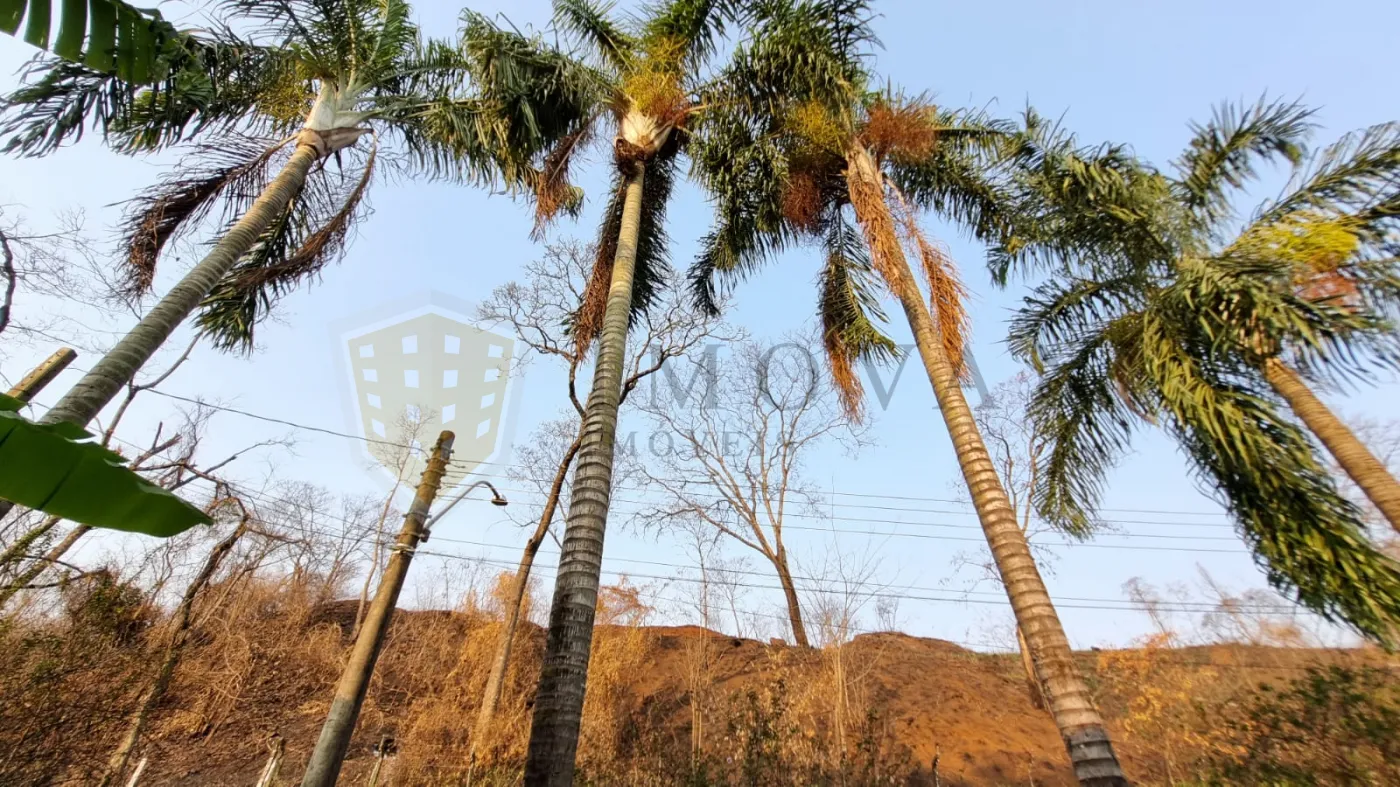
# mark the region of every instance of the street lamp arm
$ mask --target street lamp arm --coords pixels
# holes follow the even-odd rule
[[[431,517],[424,523],[422,540],[426,541],[433,525],[447,514],[456,504],[462,500],[476,488],[484,486],[492,492],[493,496],[490,501],[493,505],[503,507],[509,503],[490,482],[485,480],[480,480],[471,484],[455,497],[439,512]]]

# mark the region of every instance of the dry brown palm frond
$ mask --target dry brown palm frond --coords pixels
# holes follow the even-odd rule
[[[822,228],[821,216],[823,205],[822,193],[816,177],[813,173],[804,169],[793,169],[784,181],[781,196],[781,205],[784,219],[800,232],[811,234],[819,232]]]
[[[882,99],[871,106],[858,138],[879,159],[890,158],[898,160],[921,160],[932,154],[937,142],[937,132],[935,123],[936,109],[931,105],[918,101],[906,101],[895,103]]]
[[[903,285],[907,268],[897,229],[884,193],[884,178],[869,153],[862,148],[855,148],[847,155],[846,179],[850,200],[868,247],[873,267],[882,277],[891,291],[898,293]]]
[[[605,241],[599,243],[593,268],[572,321],[571,332],[575,342],[576,350],[580,357],[585,354],[602,329],[606,310],[617,246],[617,239],[614,233],[610,243]]]
[[[592,139],[593,124],[589,123],[567,135],[554,146],[545,157],[540,171],[535,175],[533,186],[535,197],[535,222],[531,237],[537,241],[542,239],[545,230],[561,210],[573,214],[582,205],[582,191],[569,181],[569,170],[576,153],[586,147]]]
[[[843,409],[848,419],[853,423],[862,423],[864,418],[864,389],[854,365],[856,358],[856,352],[846,344],[840,332],[835,330],[824,330],[823,335],[823,343],[830,369],[831,376]]]
[[[321,228],[309,236],[287,259],[276,265],[264,268],[244,270],[233,281],[239,288],[260,288],[270,283],[299,280],[318,271],[344,249],[346,238],[363,201],[364,195],[375,171],[377,149],[371,149],[359,179],[346,196],[342,205]]]
[[[929,292],[929,299],[933,317],[947,358],[961,380],[968,381],[970,372],[962,357],[970,324],[964,303],[968,292],[958,276],[956,266],[944,250],[930,240],[919,225],[913,210],[898,192],[894,190],[894,201],[903,239],[918,255]]]
[[[265,169],[270,159],[282,145],[269,146],[261,142],[234,138],[201,147],[183,161],[179,175],[169,178],[132,200],[122,227],[122,245],[125,251],[124,294],[134,297],[144,295],[152,286],[159,257],[169,242],[201,221],[220,197],[228,193],[235,201],[247,200],[250,194],[255,196],[265,184]]]

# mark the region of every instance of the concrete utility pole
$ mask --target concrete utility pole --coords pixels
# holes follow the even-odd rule
[[[423,535],[423,526],[444,475],[454,439],[452,431],[442,431],[430,457],[376,593],[367,613],[337,687],[333,701],[302,781],[302,787],[333,787],[337,781],[367,689],[415,550]]]
[[[6,395],[27,403],[58,375],[67,368],[76,357],[76,352],[70,348],[64,347],[55,352],[8,391]]]

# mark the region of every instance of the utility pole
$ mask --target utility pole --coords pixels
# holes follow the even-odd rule
[[[55,352],[47,359],[28,374],[17,384],[7,392],[8,396],[15,398],[22,402],[27,403],[50,383],[54,378],[68,367],[76,357],[76,352],[70,348],[64,347]]]
[[[424,535],[423,527],[444,475],[454,439],[452,431],[442,431],[425,469],[374,598],[367,613],[337,687],[333,701],[302,781],[302,787],[333,787],[337,781],[368,686],[416,547]]]

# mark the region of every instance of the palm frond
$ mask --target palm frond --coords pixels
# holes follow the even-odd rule
[[[1102,329],[1062,352],[1055,365],[1039,380],[1027,413],[1036,422],[1038,433],[1044,435],[1049,448],[1033,493],[1033,505],[1040,516],[1057,529],[1072,535],[1085,536],[1099,526],[1096,510],[1106,487],[1107,474],[1128,447],[1135,425],[1145,408],[1133,404],[1132,392],[1124,396],[1124,382],[1135,378],[1130,359],[1135,358],[1140,322],[1139,313],[1127,313],[1107,323]]]
[[[963,355],[971,324],[965,308],[967,292],[958,275],[955,265],[943,250],[930,241],[919,225],[917,215],[895,188],[896,219],[899,223],[903,242],[918,258],[929,294],[931,312],[945,355],[955,374],[961,379],[966,379],[969,371],[965,365]]]
[[[750,272],[786,246],[791,238],[784,225],[781,185],[788,179],[785,155],[774,137],[762,133],[742,113],[718,111],[704,115],[688,148],[694,177],[712,196],[715,208],[715,224],[701,241],[702,249],[687,275],[694,302],[706,313],[714,315],[721,298],[717,276],[731,281]]]
[[[268,144],[264,141],[230,136],[214,144],[203,145],[185,157],[176,173],[129,202],[121,230],[126,293],[134,297],[146,294],[153,283],[160,255],[172,240],[194,229],[223,197],[231,197],[224,210],[225,222],[242,211],[269,181],[268,163],[281,146]]]
[[[554,23],[557,28],[587,46],[603,64],[617,72],[625,70],[636,52],[638,44],[634,37],[610,18],[614,7],[613,3],[601,4],[588,0],[554,0]]]
[[[270,315],[279,300],[305,281],[316,277],[324,268],[341,258],[353,224],[365,215],[364,199],[375,172],[377,151],[372,149],[360,166],[356,177],[333,176],[323,168],[313,175],[297,197],[252,248],[202,302],[196,324],[218,349],[248,352],[254,347],[257,326]]]
[[[1171,415],[1171,428],[1203,478],[1218,490],[1272,585],[1332,622],[1344,622],[1379,643],[1394,645],[1400,614],[1400,567],[1366,539],[1361,512],[1341,496],[1303,433],[1277,413],[1275,404],[1228,367],[1221,369],[1201,362],[1180,334],[1180,315],[1153,311],[1144,322],[1143,338],[1148,374],[1153,377],[1165,411]]]
[[[1400,236],[1400,123],[1386,123],[1347,135],[1318,153],[1297,170],[1281,198],[1263,206],[1253,221],[1255,225],[1273,223],[1291,215],[1305,214],[1328,218],[1349,217],[1367,244],[1395,244]]]
[[[666,67],[677,73],[693,73],[714,54],[729,22],[735,21],[738,3],[733,0],[660,0],[649,9],[641,33],[641,45],[649,49],[652,57],[661,56],[668,60]]]
[[[1200,227],[1209,232],[1218,231],[1221,222],[1231,216],[1229,191],[1238,189],[1256,177],[1255,162],[1280,157],[1292,164],[1300,161],[1304,153],[1303,145],[1313,129],[1311,118],[1313,111],[1295,102],[1270,101],[1263,97],[1249,109],[1228,103],[1218,107],[1211,121],[1203,125],[1192,125],[1193,137],[1186,152],[1174,163],[1178,174],[1175,184],[1181,202],[1195,217]]]
[[[881,362],[896,358],[899,352],[895,343],[879,329],[877,322],[885,321],[871,277],[870,262],[857,231],[844,221],[833,221],[825,242],[827,254],[820,278],[819,316],[822,328],[822,339],[834,383],[847,417],[859,423],[863,416],[863,388],[854,364],[865,359]]]

